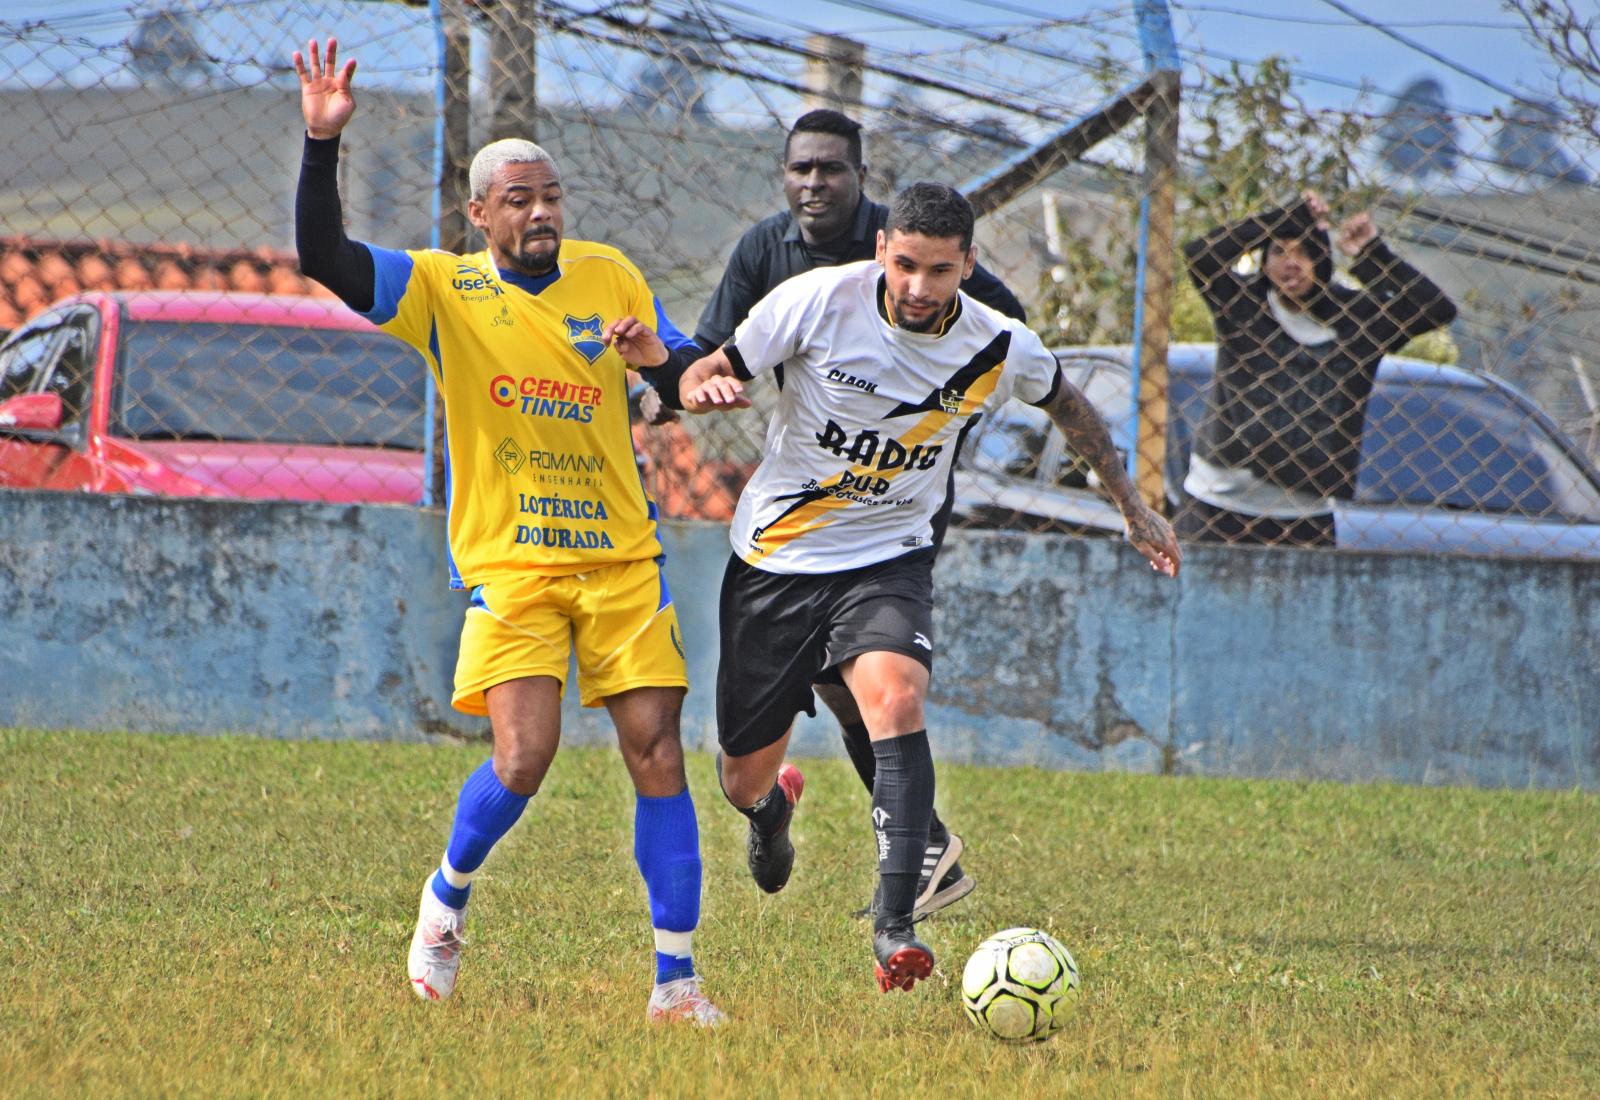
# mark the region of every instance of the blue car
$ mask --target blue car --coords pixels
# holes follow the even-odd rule
[[[1367,410],[1355,496],[1335,506],[1336,543],[1342,549],[1600,559],[1600,472],[1578,446],[1526,397],[1499,379],[1444,365],[1391,356],[1382,362]],[[1013,402],[974,432],[957,473],[956,516],[967,525],[1121,532],[1120,515],[1093,486],[1093,475],[1039,411]],[[1169,350],[1170,406],[1165,484],[1170,503],[1180,504],[1193,434],[1203,412],[1215,355],[1214,344],[1175,345]],[[1130,440],[1130,351],[1117,347],[1055,350],[1065,374],[1104,414],[1124,456]]]

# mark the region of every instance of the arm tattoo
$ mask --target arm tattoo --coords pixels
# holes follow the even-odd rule
[[[1162,546],[1166,537],[1163,521],[1153,512],[1146,510],[1137,513],[1128,520],[1127,539],[1136,546],[1151,545]]]
[[[1106,422],[1080,390],[1062,377],[1058,392],[1046,410],[1074,451],[1090,465],[1119,506],[1136,497],[1136,493],[1114,445]]]

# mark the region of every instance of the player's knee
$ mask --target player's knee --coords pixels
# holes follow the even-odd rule
[[[719,778],[723,795],[730,804],[737,808],[747,808],[753,805],[768,793],[772,786],[772,779],[755,768],[741,762],[739,758],[723,757]]]
[[[862,712],[870,731],[880,734],[902,734],[924,728],[924,692],[915,685],[899,682],[892,682],[878,686],[869,700],[863,700]]]
[[[683,767],[683,757],[681,740],[676,730],[664,730],[637,741],[630,752],[636,770],[645,774],[663,776],[671,774],[681,774]]]
[[[848,689],[841,684],[826,683],[813,685],[814,692],[835,716],[840,723],[846,725],[853,725],[861,722],[861,713],[853,696]]]
[[[497,746],[494,755],[494,768],[496,776],[504,786],[515,794],[529,796],[536,794],[553,760],[554,749],[529,745],[510,745],[503,747]]]

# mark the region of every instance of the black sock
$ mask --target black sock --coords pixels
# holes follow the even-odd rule
[[[750,820],[758,831],[766,836],[772,836],[784,823],[788,807],[787,796],[779,785],[775,782],[769,793],[751,807],[734,807]]]
[[[873,793],[877,768],[877,759],[866,725],[859,723],[841,723],[842,739],[850,759],[869,794]],[[949,836],[948,830],[935,810],[930,821],[929,842],[948,843]]]
[[[770,837],[783,823],[787,805],[787,797],[781,787],[775,782],[772,789],[751,807],[741,807],[728,800],[735,809],[750,820],[761,833]],[[728,798],[725,786],[722,782],[722,756],[719,752],[715,758],[715,768],[719,784],[726,800]]]
[[[874,786],[872,817],[877,845],[879,878],[876,900],[875,931],[888,925],[909,921],[914,907],[932,813],[935,783],[934,768],[926,730],[874,742],[877,770]]]

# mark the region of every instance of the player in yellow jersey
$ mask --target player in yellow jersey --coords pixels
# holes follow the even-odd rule
[[[487,250],[462,256],[436,251],[392,251],[350,240],[343,231],[335,174],[340,133],[354,114],[353,61],[337,66],[337,41],[329,38],[324,62],[315,40],[295,56],[307,134],[296,205],[297,244],[304,272],[328,286],[353,309],[423,353],[447,410],[451,585],[470,590],[452,701],[459,710],[490,716],[494,754],[464,783],[444,859],[425,885],[407,964],[412,989],[427,1000],[446,998],[455,986],[472,877],[539,788],[560,742],[560,699],[572,644],[576,647],[582,703],[608,707],[636,793],[635,855],[649,895],[658,973],[646,1015],[715,1026],[723,1015],[705,996],[691,959],[691,935],[699,918],[701,871],[695,815],[684,773],[678,721],[688,678],[674,609],[663,576],[655,510],[637,473],[628,422],[625,369],[662,366],[686,340],[666,324],[642,275],[622,253],[606,245],[563,239],[563,185],[555,160],[531,141],[498,141],[479,151],[470,168],[469,218],[487,239]]]

